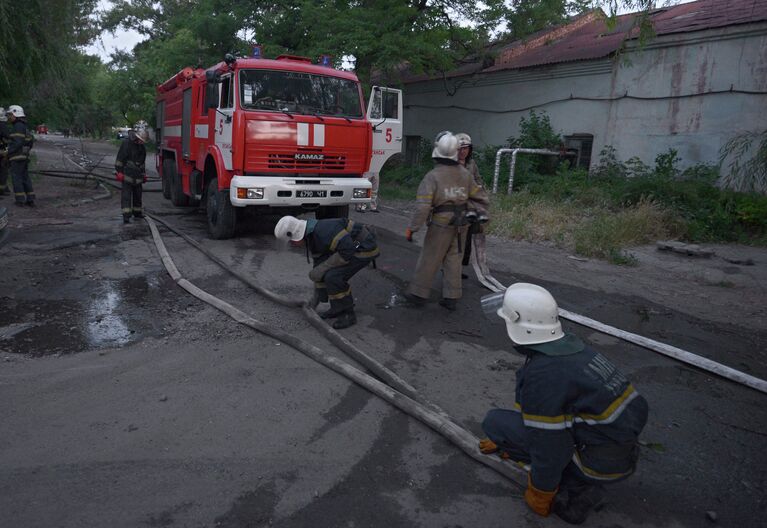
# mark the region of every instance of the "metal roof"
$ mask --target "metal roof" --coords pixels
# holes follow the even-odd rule
[[[631,28],[638,13],[617,16],[615,27],[609,28],[600,9],[573,18],[566,24],[541,31],[526,38],[500,47],[494,46],[498,53],[494,65],[484,68],[479,63],[467,64],[444,75],[448,77],[456,77],[476,73],[482,73],[607,57],[616,52],[628,35],[635,39],[638,30]],[[696,1],[651,11],[650,18],[657,36],[669,34],[691,32],[749,23],[767,21],[767,0],[700,0]],[[436,78],[432,75],[405,76],[403,82],[410,83]]]

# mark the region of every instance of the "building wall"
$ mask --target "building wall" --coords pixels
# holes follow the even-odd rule
[[[636,156],[651,165],[657,155],[672,147],[678,150],[683,166],[699,163],[717,163],[720,146],[740,131],[763,129],[767,126],[767,39],[767,23],[659,37],[641,51],[629,51],[626,64],[607,59],[583,61],[449,79],[407,84],[405,88],[405,135],[432,138],[439,130],[466,131],[478,145],[502,145],[509,136],[518,136],[520,119],[528,115],[530,107],[547,112],[555,129],[564,135],[591,134],[595,137],[592,158],[596,160],[603,145],[614,145],[621,160]],[[730,90],[731,85],[736,90],[763,92],[760,96],[734,93],[706,94],[711,91]],[[627,99],[626,95],[653,99],[648,100]],[[599,101],[586,101],[581,98],[604,99]]]

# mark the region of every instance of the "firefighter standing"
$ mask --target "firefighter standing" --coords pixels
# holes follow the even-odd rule
[[[8,107],[7,116],[11,123],[7,153],[7,157],[14,190],[15,204],[19,206],[27,205],[33,207],[35,206],[35,196],[28,170],[30,152],[34,142],[34,138],[28,130],[25,113],[22,107],[18,105],[12,105]]]
[[[143,218],[142,197],[142,186],[147,180],[145,169],[146,150],[144,145],[148,138],[148,134],[144,128],[131,130],[127,138],[123,140],[116,158],[115,166],[117,181],[122,182],[121,205],[124,224],[130,223],[130,217]]]
[[[9,141],[9,135],[7,123],[7,116],[4,108],[0,106],[0,197],[10,194],[8,187],[8,178],[9,172],[7,156],[7,149]]]
[[[311,252],[313,259],[313,268],[308,275],[315,284],[315,297],[320,302],[330,302],[330,308],[319,315],[324,319],[337,318],[332,327],[339,329],[350,327],[356,323],[356,316],[354,310],[354,301],[348,281],[358,272],[376,259],[379,254],[376,235],[372,230],[365,225],[345,218],[301,220],[292,216],[285,216],[280,219],[275,228],[275,238],[305,244],[307,255]]]
[[[464,251],[462,264],[465,266],[469,264],[471,254],[474,235],[484,235],[484,224],[488,222],[489,218],[486,205],[471,201],[468,208],[475,211],[477,215],[477,221],[472,223],[467,232],[467,239],[464,245]],[[458,162],[468,170],[473,178],[475,183],[484,190],[484,183],[480,175],[477,163],[473,158],[473,149],[471,137],[465,133],[460,133],[455,135],[459,143]]]
[[[601,484],[623,480],[634,472],[638,456],[638,437],[647,420],[648,404],[625,376],[608,360],[572,334],[564,334],[559,320],[557,303],[546,289],[532,284],[516,283],[506,290],[498,315],[506,321],[507,331],[517,351],[527,356],[524,366],[516,372],[516,402],[513,409],[491,409],[481,425],[488,438],[480,441],[479,448],[485,455],[501,451],[501,456],[529,464],[528,487],[523,497],[535,513],[546,517],[552,511],[568,523],[579,524],[584,522],[590,511],[601,504],[603,495]]]
[[[469,201],[485,206],[489,203],[486,193],[475,183],[471,174],[458,163],[458,139],[450,132],[442,132],[437,135],[432,155],[435,166],[423,179],[417,191],[417,209],[405,234],[407,240],[412,242],[413,234],[426,222],[428,228],[413,278],[404,296],[416,306],[424,305],[429,296],[434,277],[441,267],[443,271],[443,280],[441,305],[451,311],[455,310],[462,295],[461,264],[468,223],[477,215],[467,215]]]

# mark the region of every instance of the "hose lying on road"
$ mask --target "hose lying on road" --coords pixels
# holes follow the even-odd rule
[[[116,179],[83,171],[60,171],[36,170],[34,171],[29,171],[30,174],[35,174],[50,177],[83,181],[93,180],[102,182],[120,190],[121,186],[117,184],[117,180]],[[162,192],[162,189],[143,189],[143,192]],[[158,180],[148,180],[151,181],[160,181]],[[83,176],[77,176],[78,174]]]
[[[175,282],[182,288],[194,296],[228,315],[238,322],[281,341],[289,345],[319,363],[344,376],[428,426],[453,443],[469,456],[507,478],[522,490],[526,487],[526,471],[510,463],[504,462],[497,457],[482,455],[478,449],[478,438],[443,416],[424,405],[339,359],[329,355],[317,347],[255,319],[220,299],[197,287],[182,276],[175,265],[166,248],[153,219],[147,216],[146,220],[149,225],[156,247],[166,269]]]
[[[559,316],[576,323],[634,344],[661,354],[754,389],[763,393],[767,393],[767,381],[761,379],[742,372],[722,364],[681,349],[640,335],[625,331],[564,309],[559,308]],[[480,281],[483,285],[492,291],[499,293],[506,289],[489,274],[485,275],[479,267],[475,266],[475,270]]]
[[[231,268],[232,267],[196,241],[167,222],[158,218],[154,212],[145,211],[148,217],[161,224],[201,252],[225,270],[246,284],[255,291],[270,300],[284,306],[293,308],[300,307],[310,323],[322,333],[326,338],[359,363],[364,366],[382,380],[402,393],[431,407],[441,414],[445,414],[428,402],[423,400],[413,387],[389,369],[379,363],[352,344],[331,327],[327,325],[305,301],[293,300],[275,293],[259,285],[250,277]]]

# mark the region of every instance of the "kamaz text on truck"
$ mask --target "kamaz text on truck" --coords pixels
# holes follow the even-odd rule
[[[314,211],[319,218],[348,216],[349,204],[370,202],[369,172],[378,172],[389,157],[401,151],[402,131],[402,95],[400,90],[374,87],[366,113],[359,81],[354,74],[315,64],[303,57],[281,56],[274,60],[258,58],[236,58],[228,55],[225,61],[206,70],[186,68],[157,88],[157,167],[162,179],[163,195],[178,206],[203,204],[207,212],[208,228],[213,239],[233,237],[238,219],[247,208],[258,214],[283,215]]]

